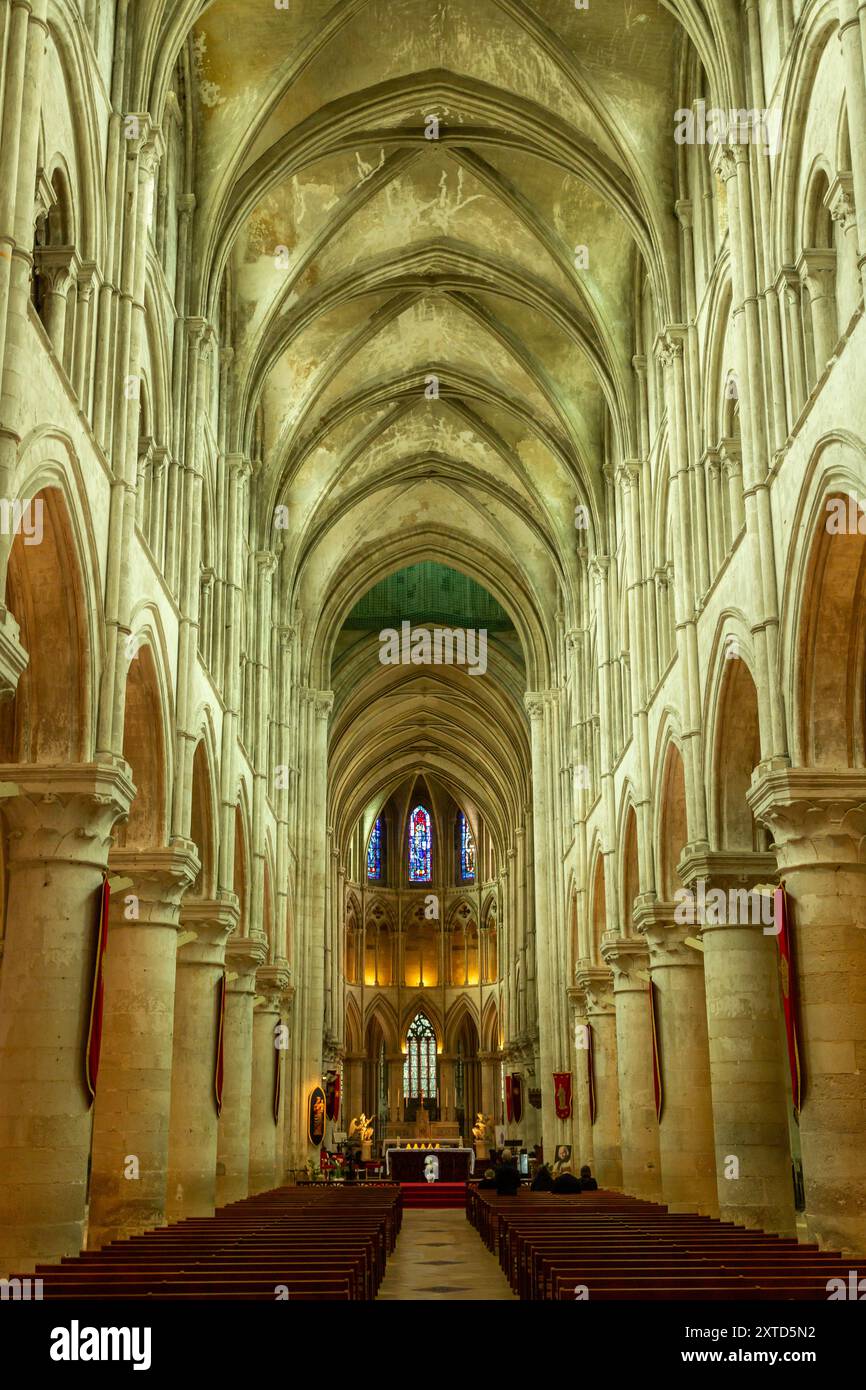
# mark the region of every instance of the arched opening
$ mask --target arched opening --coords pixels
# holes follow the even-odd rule
[[[625,934],[631,934],[634,916],[634,903],[640,891],[637,827],[637,819],[633,805],[628,807],[626,818],[623,846],[623,887],[621,907]]]
[[[413,1123],[422,1108],[433,1114],[438,1106],[438,1061],[436,1032],[427,1015],[419,1011],[414,1017],[408,1028],[404,1042],[403,1093],[405,1118]]]
[[[676,869],[688,838],[684,767],[681,755],[675,744],[670,743],[666,756],[660,802],[660,839],[659,852],[661,893],[664,901],[673,901],[676,890],[682,885]]]
[[[797,658],[797,694],[800,759],[803,764],[836,767],[862,767],[866,761],[866,693],[864,689],[864,653],[866,649],[866,533],[866,517],[855,500],[843,493],[829,497],[817,527],[805,583]]]
[[[164,719],[153,655],[149,645],[143,645],[138,650],[129,668],[126,690],[123,755],[131,770],[136,792],[126,823],[118,826],[115,832],[115,843],[118,848],[142,849],[160,846],[165,843],[165,779],[163,737]]]
[[[725,671],[719,698],[716,761],[716,831],[719,849],[726,850],[763,851],[766,846],[766,832],[756,824],[746,798],[753,770],[760,760],[760,738],[757,691],[749,669],[741,659],[730,659],[725,662]]]
[[[193,759],[193,782],[191,804],[191,837],[196,846],[201,867],[198,876],[187,897],[203,900],[212,899],[215,890],[214,877],[215,852],[210,769],[204,740],[200,740],[196,747]]]
[[[10,514],[2,518],[4,533],[14,535],[8,563],[5,603],[20,625],[20,641],[30,656],[19,681],[14,699],[0,708],[4,760],[40,763],[66,763],[86,760],[88,686],[90,647],[81,573],[65,501],[58,489],[45,488],[28,502],[0,503]]]

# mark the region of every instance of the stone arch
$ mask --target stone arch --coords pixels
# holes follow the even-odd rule
[[[358,1005],[353,995],[349,994],[346,999],[346,1009],[345,1032],[346,1049],[350,1053],[359,1054],[362,1048],[362,1037],[363,1033],[361,1017]]]
[[[606,911],[605,858],[600,844],[597,844],[590,859],[592,870],[590,898],[590,958],[593,963],[601,963],[600,949],[601,939],[606,929]]]
[[[688,840],[687,810],[685,772],[682,754],[678,744],[671,736],[665,750],[658,787],[656,832],[657,876],[659,896],[666,901],[671,901],[680,884],[677,868],[683,849]]]
[[[216,891],[218,840],[217,795],[213,772],[214,763],[208,737],[205,733],[199,740],[194,751],[192,763],[192,784],[190,822],[192,840],[196,844],[200,866],[199,874],[187,897],[205,900],[213,899]]]
[[[468,1022],[475,1031],[476,1039],[480,1039],[482,1028],[475,1005],[467,995],[460,995],[451,1006],[446,1014],[443,1044],[443,1051],[453,1053],[456,1049],[458,1038]]]
[[[630,796],[625,801],[621,825],[620,886],[621,929],[624,935],[631,935],[633,926],[634,903],[641,890],[640,878],[638,822],[634,803]]]
[[[239,787],[233,815],[233,834],[234,840],[232,878],[232,889],[238,901],[240,913],[238,931],[239,935],[248,935],[252,926],[251,915],[251,879],[252,875],[250,817],[245,785],[241,783]]]
[[[21,642],[28,654],[28,663],[19,680],[14,700],[2,710],[3,743],[8,761],[59,763],[87,761],[90,747],[93,652],[92,630],[86,592],[86,576],[67,500],[59,488],[47,486],[25,500],[9,554],[6,578],[5,603],[19,624]],[[7,535],[16,529],[14,513],[10,510],[9,526],[3,525]]]
[[[168,822],[168,779],[164,731],[168,727],[158,671],[151,645],[145,642],[138,650],[129,667],[126,686],[123,743],[123,756],[131,770],[136,792],[127,821],[115,831],[115,843],[119,848],[140,849],[162,846],[166,842]]]

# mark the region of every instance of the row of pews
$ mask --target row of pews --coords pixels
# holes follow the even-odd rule
[[[704,1216],[670,1213],[665,1206],[607,1191],[568,1195],[522,1192],[511,1199],[472,1187],[467,1189],[467,1216],[489,1249],[496,1253],[515,1293],[525,1300],[797,1300],[828,1300],[828,1280],[848,1277],[851,1261],[796,1240],[750,1230]]]
[[[65,1259],[58,1265],[37,1265],[36,1276],[42,1279],[44,1299],[83,1299],[372,1300],[376,1295],[401,1225],[402,1205],[399,1185],[367,1185],[358,1188],[314,1185],[276,1189],[218,1209],[212,1218],[189,1219],[110,1244],[101,1250]]]

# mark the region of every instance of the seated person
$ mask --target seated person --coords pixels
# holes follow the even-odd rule
[[[582,1191],[593,1191],[598,1190],[598,1184],[596,1179],[592,1176],[590,1166],[588,1165],[583,1165],[580,1170],[581,1188]]]
[[[484,1172],[482,1180],[478,1184],[479,1189],[496,1190],[495,1172],[493,1168],[487,1168]]]
[[[552,1183],[551,1192],[556,1193],[580,1193],[582,1189],[581,1180],[575,1176],[568,1166],[563,1165]]]
[[[553,1178],[549,1166],[543,1163],[535,1175],[531,1184],[531,1191],[537,1191],[548,1192],[552,1190]]]
[[[515,1196],[521,1185],[521,1178],[513,1159],[512,1151],[507,1147],[502,1154],[502,1160],[495,1170],[495,1182],[497,1195]]]

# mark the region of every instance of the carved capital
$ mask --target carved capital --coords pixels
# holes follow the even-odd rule
[[[12,764],[0,765],[0,803],[9,828],[9,857],[11,865],[52,860],[105,868],[114,824],[127,816],[135,791],[128,766],[119,758],[102,763],[58,765]]]
[[[866,773],[858,770],[837,770],[817,767],[755,772],[747,799],[754,815],[772,833],[776,858],[781,871],[818,866],[861,866],[866,864]]]

